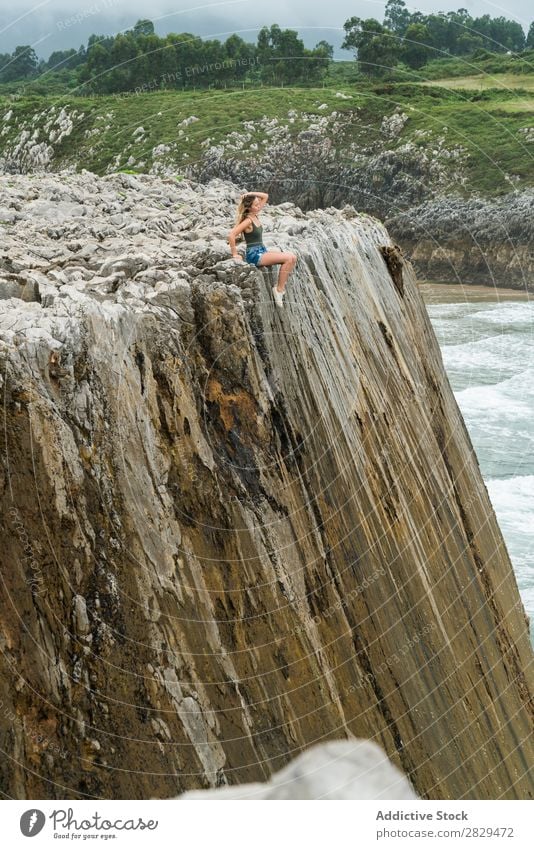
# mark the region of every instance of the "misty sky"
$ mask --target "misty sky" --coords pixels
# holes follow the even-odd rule
[[[297,29],[308,47],[314,46],[320,39],[325,39],[336,47],[335,57],[349,59],[352,54],[338,49],[343,37],[342,25],[350,16],[373,17],[382,20],[385,3],[372,0],[330,0],[326,3],[315,0],[272,0],[263,3],[256,0],[149,0],[22,0],[0,0],[0,52],[11,52],[19,44],[32,44],[39,57],[47,58],[53,50],[85,45],[90,34],[113,34],[131,27],[140,17],[149,18],[154,22],[157,34],[163,35],[168,32],[188,32],[222,40],[235,31],[248,41],[254,41],[259,27],[277,22],[283,28]],[[406,4],[413,11],[448,11],[464,7],[473,15],[490,14],[493,18],[502,15],[521,23],[526,32],[534,15],[532,0],[504,0],[503,4],[476,0],[421,0],[416,5]]]

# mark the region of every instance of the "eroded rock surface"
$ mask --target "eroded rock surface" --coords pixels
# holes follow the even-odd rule
[[[263,781],[315,742],[357,737],[375,740],[410,780],[418,796],[434,798],[527,798],[532,796],[530,641],[514,575],[464,424],[443,370],[440,353],[410,265],[399,257],[382,225],[350,208],[304,213],[289,203],[263,211],[265,244],[298,252],[283,312],[271,300],[272,273],[228,259],[227,232],[234,215],[235,187],[219,181],[206,186],[125,175],[98,178],[86,173],[36,178],[15,176],[3,185],[0,205],[14,212],[3,228],[0,260],[1,534],[1,790],[12,798],[118,798],[173,797],[186,790]]]
[[[395,235],[411,258],[420,276],[430,280],[495,286],[534,292],[534,191],[523,191],[509,194],[497,200],[477,198],[442,198],[394,215],[387,222],[388,229]]]

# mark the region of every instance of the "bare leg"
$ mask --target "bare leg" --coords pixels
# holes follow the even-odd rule
[[[287,279],[290,273],[293,269],[297,260],[297,256],[293,253],[289,252],[284,252],[268,251],[261,256],[259,263],[260,266],[269,266],[277,264],[281,265],[278,277],[277,289],[282,293],[285,289]]]

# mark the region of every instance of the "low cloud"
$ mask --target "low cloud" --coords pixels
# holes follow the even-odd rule
[[[55,50],[79,46],[86,43],[91,34],[113,34],[131,28],[139,18],[148,18],[154,22],[157,34],[163,35],[169,32],[190,32],[205,37],[224,39],[230,34],[237,31],[245,40],[254,42],[261,26],[277,23],[284,28],[296,29],[309,48],[323,38],[335,46],[337,58],[349,58],[351,53],[339,50],[343,37],[343,23],[352,16],[383,18],[385,2],[377,0],[333,0],[325,6],[304,0],[274,0],[260,4],[255,0],[219,0],[215,2],[163,0],[51,0],[19,0],[16,5],[10,0],[0,0],[0,52],[12,52],[18,44],[32,44],[39,56],[46,58]],[[421,0],[421,4],[406,3],[412,11],[418,8],[425,12],[464,7],[473,15],[483,14],[502,15],[518,20],[526,28],[532,19],[531,0],[510,0],[505,7],[482,0],[460,0],[444,3],[439,0]]]

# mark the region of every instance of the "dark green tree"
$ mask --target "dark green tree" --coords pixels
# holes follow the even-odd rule
[[[477,35],[474,31],[466,30],[457,37],[454,46],[454,53],[459,56],[466,56],[473,53],[483,47],[485,43],[485,39],[482,37]]]
[[[383,77],[396,65],[400,57],[402,48],[399,37],[383,26],[376,19],[363,19],[354,17],[345,22],[344,27],[346,35],[341,48],[355,50],[359,68],[362,73],[374,77]]]
[[[133,32],[134,37],[154,35],[155,31],[153,22],[147,19],[141,19],[134,25]]]
[[[527,37],[525,46],[529,49],[534,49],[534,23],[533,21],[530,25]]]
[[[406,7],[404,0],[388,0],[385,8],[384,27],[398,35],[403,36],[412,21],[412,16]]]
[[[112,92],[127,91],[135,88],[135,68],[136,60],[140,53],[139,47],[135,38],[130,33],[121,33],[116,36],[109,55],[110,65],[108,73],[107,90]]]
[[[454,43],[455,43],[450,22],[446,16],[442,14],[431,14],[425,18],[424,23],[429,33],[432,45],[438,51],[437,56],[441,53],[453,53]]]
[[[333,57],[333,46],[324,40],[320,40],[312,50],[305,50],[306,60],[306,64],[303,68],[305,74],[305,78],[309,81],[315,82],[323,78],[328,69]]]
[[[306,57],[310,54],[305,49],[303,41],[299,38],[296,30],[288,29],[280,30],[280,35],[276,49],[276,55],[278,60],[276,63],[276,72],[277,82],[282,82],[288,84],[294,83],[306,78],[308,61]]]
[[[273,41],[275,37],[272,35],[273,27],[263,26],[260,30],[257,37],[257,56],[261,66],[261,79],[265,82],[272,82],[274,78],[274,70],[272,64]]]
[[[466,9],[461,8],[456,11],[447,12],[446,17],[449,24],[448,31],[448,39],[450,52],[456,55],[466,55],[482,43],[473,32],[473,20]]]
[[[226,53],[224,46],[218,39],[202,41],[203,69],[200,81],[201,85],[212,85],[219,86],[232,77],[232,69],[229,65],[225,65]]]
[[[7,53],[5,54],[0,54],[0,82],[5,82],[4,76],[4,72],[7,68],[11,59],[11,55]]]
[[[486,14],[473,20],[473,28],[476,33],[476,35],[482,37],[484,49],[492,50],[490,42],[492,37],[492,20],[490,15]]]
[[[255,63],[256,57],[256,49],[255,45],[244,41],[239,35],[235,34],[226,39],[225,46],[226,59],[229,65],[229,79],[234,80],[243,80],[247,75]]]
[[[402,60],[412,69],[418,69],[424,66],[432,56],[433,52],[431,44],[432,40],[428,29],[424,23],[414,23],[409,25],[404,34],[401,55]]]
[[[172,33],[167,35],[165,40],[167,44],[166,53],[169,48],[169,69],[167,73],[170,75],[168,87],[177,88],[184,86],[203,86],[205,82],[202,77],[202,68],[204,55],[202,39],[190,33]]]
[[[492,41],[491,49],[499,51],[504,51],[521,52],[525,47],[526,40],[524,32],[520,24],[514,21],[509,20],[501,16],[497,18],[491,19],[490,30],[489,34]],[[475,28],[478,29],[477,24],[475,20]]]
[[[165,41],[153,33],[134,37],[137,53],[134,60],[128,62],[129,68],[130,88],[145,90],[153,90],[161,87],[161,78],[164,72],[164,54]]]
[[[106,50],[110,50],[113,45],[114,40],[114,36],[108,36],[92,34],[88,39],[87,50],[94,45],[98,43],[102,45]]]
[[[259,31],[257,43],[257,57],[260,64],[261,80],[271,84],[292,84],[313,78],[317,79],[324,73],[329,61],[330,51],[324,47],[325,42],[312,50],[307,50],[297,31],[289,29],[282,30],[278,24],[273,24],[270,28],[265,26]]]
[[[97,36],[91,36],[89,40],[87,54],[87,62],[80,68],[79,75],[79,79],[80,83],[87,83],[91,90],[100,93],[107,93],[113,89],[109,89],[109,78],[105,75],[111,65],[110,50],[109,46],[105,43],[106,40]]]
[[[334,49],[332,45],[324,40],[320,40],[316,45],[314,49],[322,54],[331,61],[333,59],[333,55]]]
[[[39,61],[33,48],[27,44],[22,46],[17,46],[9,58],[9,61],[3,65],[2,72],[2,82],[8,82],[29,78],[36,75]]]
[[[80,56],[79,51],[72,49],[67,50],[62,50],[54,51],[44,65],[43,70],[54,70],[67,69],[71,70],[80,65],[84,60],[85,56],[84,54]]]

